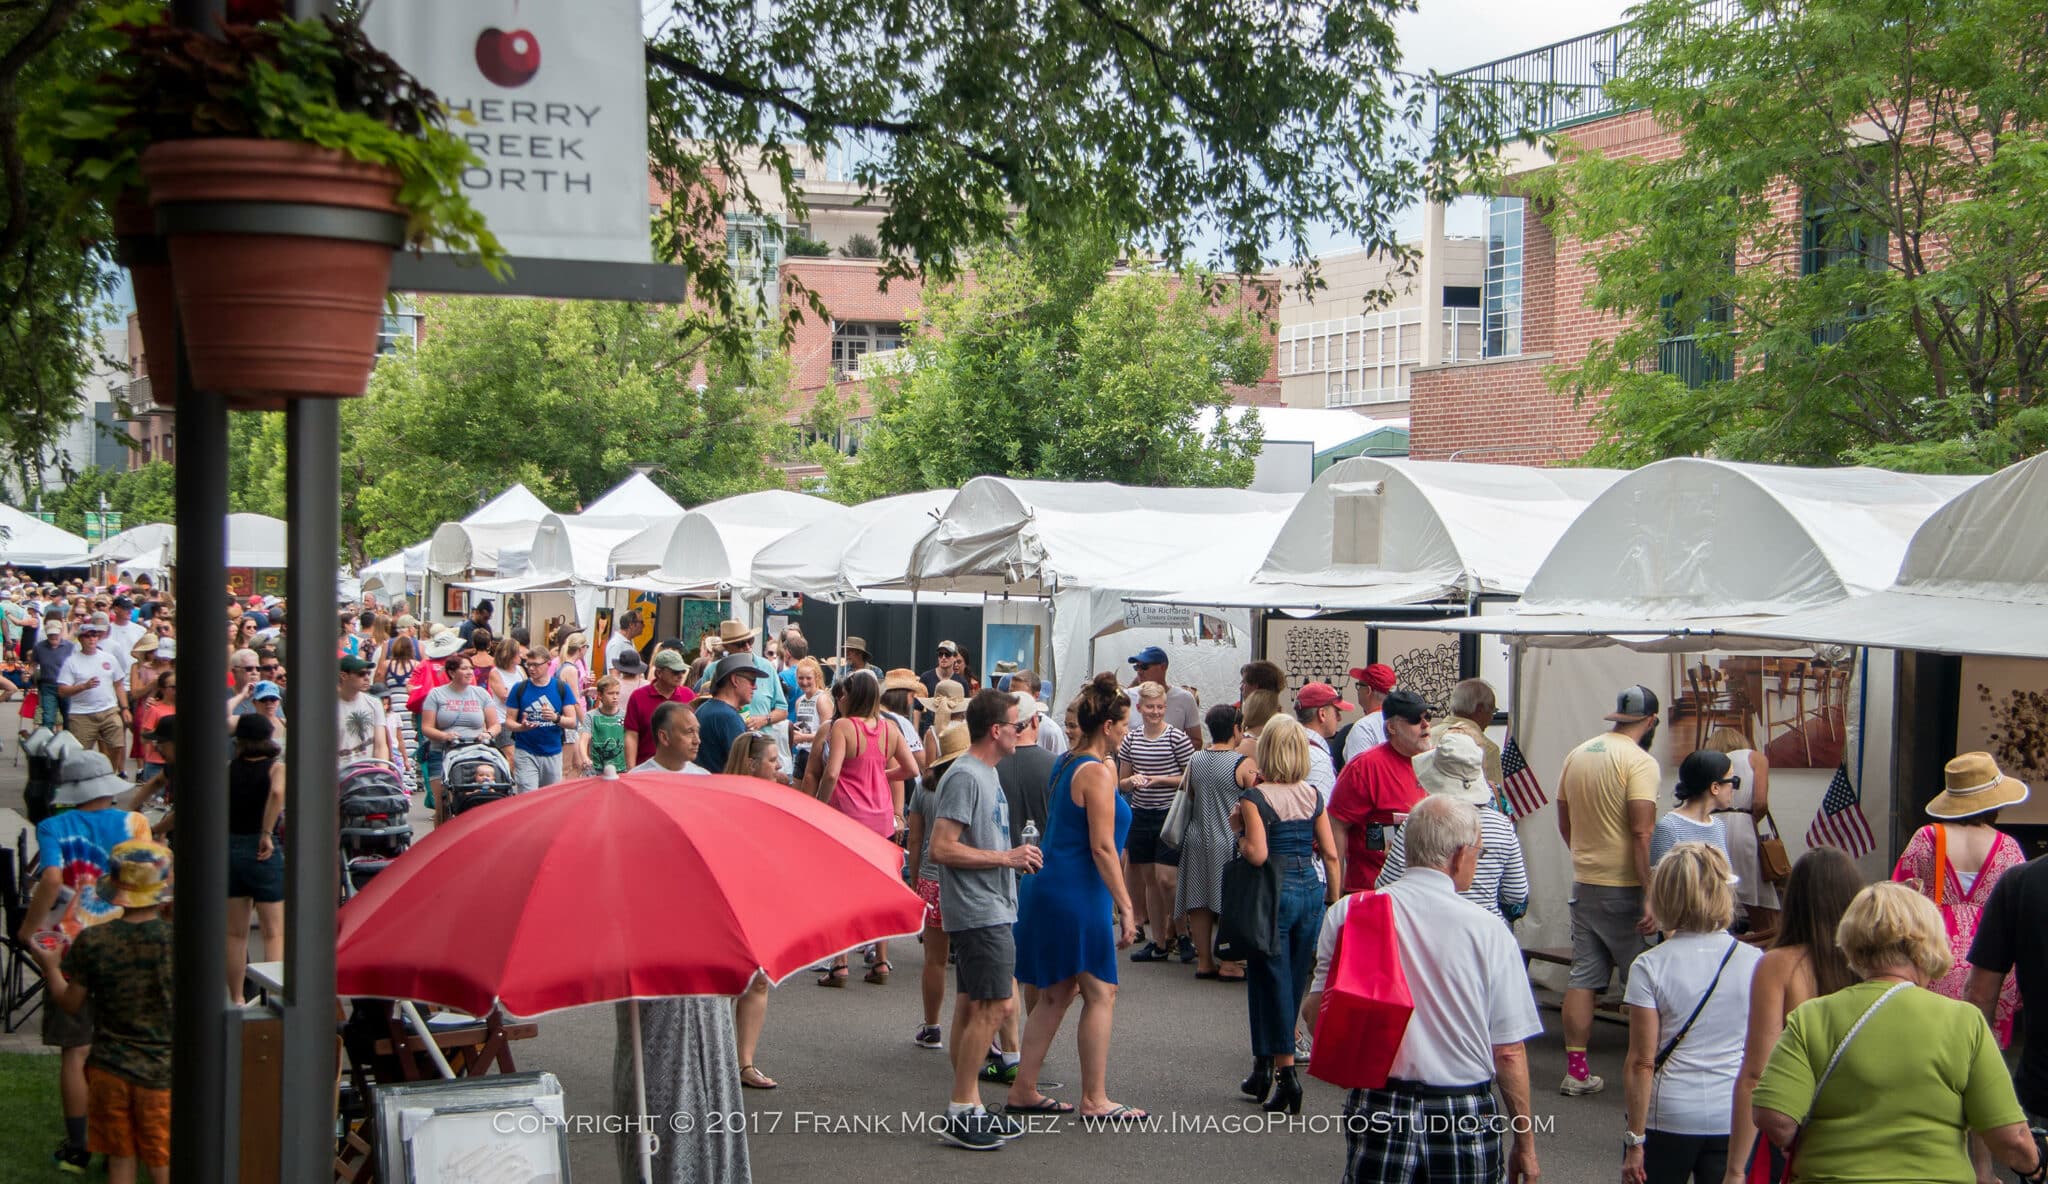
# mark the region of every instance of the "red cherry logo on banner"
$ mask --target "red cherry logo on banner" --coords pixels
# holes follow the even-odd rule
[[[481,73],[492,83],[505,88],[519,87],[532,79],[538,70],[540,63],[540,50],[537,39],[530,31],[523,29],[506,31],[488,27],[478,37],[475,47],[476,63]]]

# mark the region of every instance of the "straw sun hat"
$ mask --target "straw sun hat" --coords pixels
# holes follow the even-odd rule
[[[1984,752],[1970,752],[1958,756],[1946,764],[1944,772],[1945,790],[1928,803],[1925,811],[1930,817],[1946,820],[1959,820],[2025,802],[2029,796],[2029,787],[2017,779],[2004,775],[1991,756]]]

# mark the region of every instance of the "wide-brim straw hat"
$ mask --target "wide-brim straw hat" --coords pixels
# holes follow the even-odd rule
[[[950,723],[941,731],[938,738],[939,754],[932,762],[931,768],[935,770],[967,752],[971,745],[967,724],[963,720]]]
[[[721,645],[733,645],[750,643],[758,636],[758,631],[737,620],[720,621],[718,637]]]
[[[466,644],[459,634],[452,630],[447,630],[427,640],[424,646],[424,652],[427,660],[441,660],[452,656],[464,649]]]
[[[1945,790],[1928,803],[1925,811],[1930,817],[1947,820],[1963,819],[2025,802],[2029,796],[2029,788],[2025,783],[2004,774],[1990,754],[1983,752],[1971,752],[1960,755],[1947,763],[1944,770]]]
[[[917,696],[925,690],[923,682],[915,672],[906,668],[896,668],[888,671],[883,683],[883,691],[906,690]]]
[[[965,712],[967,701],[964,688],[957,680],[945,679],[937,682],[931,696],[918,698],[918,702],[927,710],[949,714]],[[923,686],[920,680],[919,689]]]

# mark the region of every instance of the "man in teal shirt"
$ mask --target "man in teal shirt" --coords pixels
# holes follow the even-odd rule
[[[743,713],[749,730],[761,730],[788,719],[789,704],[783,685],[773,664],[754,652],[758,631],[735,619],[720,622],[719,638],[726,655],[745,655],[762,676],[756,680],[754,692]],[[713,665],[699,684],[699,694],[711,694],[717,666]]]

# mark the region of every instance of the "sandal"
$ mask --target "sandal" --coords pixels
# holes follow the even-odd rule
[[[817,981],[817,986],[831,988],[844,988],[847,984],[849,973],[849,967],[840,966],[833,968]]]
[[[1111,1110],[1100,1114],[1080,1114],[1085,1124],[1107,1124],[1118,1125],[1144,1121],[1150,1117],[1146,1111],[1124,1104],[1120,1104]]]
[[[1036,1115],[1057,1114],[1069,1114],[1075,1112],[1075,1107],[1071,1104],[1059,1101],[1041,1094],[1037,1101],[1026,1105],[1004,1104],[1003,1113]]]
[[[863,977],[865,982],[876,985],[887,985],[893,966],[888,960],[883,959],[875,962]]]
[[[764,1090],[771,1090],[777,1088],[778,1084],[755,1066],[751,1065],[742,1066],[740,1074],[740,1083],[745,1088]]]

